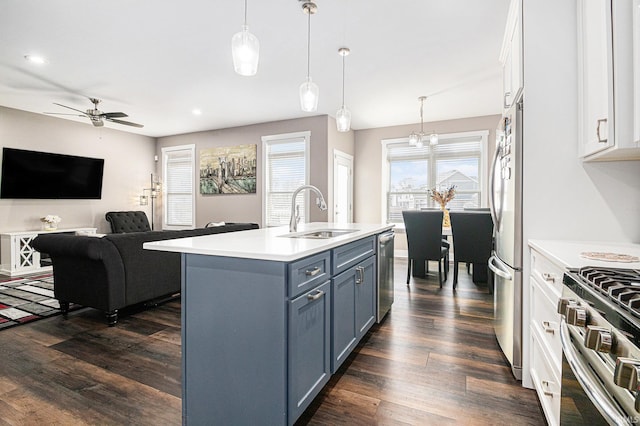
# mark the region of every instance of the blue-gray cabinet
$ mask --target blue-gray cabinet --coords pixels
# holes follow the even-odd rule
[[[331,330],[331,283],[328,281],[309,292],[301,295],[289,302],[288,357],[289,355],[288,378],[288,399],[289,419],[297,419],[329,380],[331,373],[330,342]]]
[[[183,424],[293,424],[329,380],[330,376],[353,349],[375,321],[376,297],[376,237],[371,236],[291,262],[284,262],[182,253],[182,318]]]
[[[332,279],[332,315],[333,319],[332,328],[332,373],[336,372],[341,365],[375,321],[375,310],[376,304],[375,293],[376,289],[375,256],[370,256]]]

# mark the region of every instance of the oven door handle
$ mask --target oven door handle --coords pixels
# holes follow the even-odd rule
[[[564,317],[562,317],[560,327],[560,336],[564,354],[577,380],[588,397],[606,419],[609,424],[616,425],[628,425],[626,419],[626,415],[619,410],[615,403],[611,401],[598,382],[592,378],[589,372],[589,367],[580,359],[572,345],[569,329]]]

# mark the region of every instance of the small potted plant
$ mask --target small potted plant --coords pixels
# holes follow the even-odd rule
[[[43,224],[43,229],[46,231],[51,231],[56,230],[61,219],[59,216],[55,215],[47,215],[44,217],[40,218],[40,220]]]

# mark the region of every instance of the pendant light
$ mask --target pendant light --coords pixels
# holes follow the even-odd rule
[[[341,108],[337,111],[336,116],[337,132],[346,132],[350,130],[351,114],[348,108],[346,108],[344,99],[345,97],[345,57],[350,54],[350,48],[343,47],[338,50],[339,55],[342,56],[342,101]]]
[[[247,0],[244,1],[244,23],[241,31],[235,34],[232,38],[232,52],[234,68],[236,73],[243,76],[254,76],[257,72],[259,57],[259,42],[256,36],[249,32],[247,24]]]
[[[430,136],[430,145],[432,145],[433,146],[438,144],[439,139],[438,134],[437,134],[434,132],[432,132]]]
[[[425,96],[420,96],[418,99],[420,103],[420,116],[421,124],[419,133],[413,132],[409,135],[409,144],[416,147],[421,148],[423,147],[425,134],[423,130],[423,111],[424,101],[428,98]],[[437,138],[436,141],[437,144]]]
[[[317,5],[311,1],[305,1],[302,6],[303,10],[308,16],[308,27],[307,50],[307,78],[300,86],[299,92],[300,96],[301,109],[306,112],[314,112],[317,110],[319,94],[319,88],[312,80],[310,76],[310,27],[311,15],[315,14],[317,10]]]

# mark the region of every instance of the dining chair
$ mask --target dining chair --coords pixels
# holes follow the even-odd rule
[[[406,231],[408,250],[408,260],[407,285],[409,285],[412,269],[414,276],[424,277],[429,266],[425,266],[429,260],[438,261],[438,276],[440,287],[447,278],[448,274],[448,270],[449,248],[443,245],[442,236],[442,228],[443,212],[440,210],[427,210],[423,211],[402,211]],[[444,259],[444,269],[442,264]]]
[[[459,262],[471,263],[478,267],[487,265],[493,246],[493,222],[489,212],[481,211],[473,212],[451,212],[450,216],[453,241],[453,258],[454,272],[453,287],[456,288],[458,277],[458,266]],[[491,285],[492,277],[488,275],[489,289],[491,292]]]

